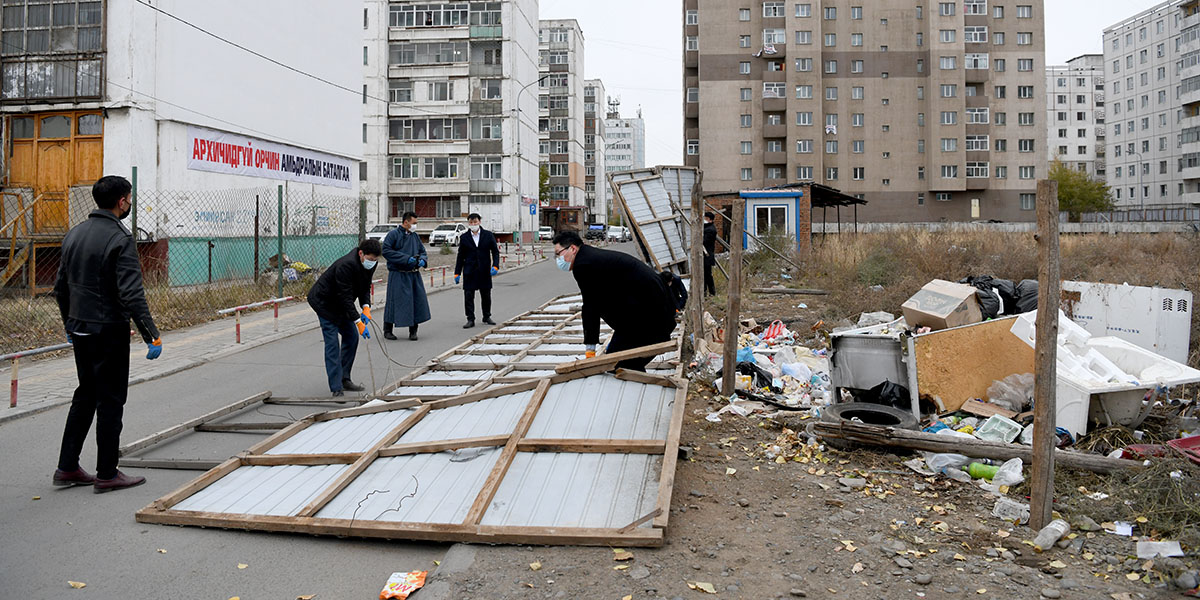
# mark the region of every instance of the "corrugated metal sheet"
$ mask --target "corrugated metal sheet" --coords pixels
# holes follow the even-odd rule
[[[516,355],[500,354],[457,354],[446,357],[440,361],[445,364],[487,364],[499,366],[504,365],[516,357]]]
[[[455,396],[467,393],[470,389],[471,385],[453,386],[429,386],[403,384],[387,396],[392,397],[429,396]]]
[[[414,409],[402,409],[389,412],[336,419],[314,423],[266,452],[268,454],[322,454],[364,452],[415,411]]]
[[[657,455],[548,453],[518,453],[482,520],[484,525],[558,527],[620,528],[653,511],[656,505],[662,458]]]
[[[463,521],[500,453],[500,448],[474,448],[457,451],[379,458],[373,463],[315,516],[322,518],[351,519],[371,521],[426,523],[459,523]]]
[[[551,387],[526,437],[535,438],[636,439],[666,439],[676,390],[660,386],[620,380],[608,375],[596,375],[555,385]]]
[[[582,358],[581,354],[564,354],[560,355],[528,355],[521,359],[520,363],[527,364],[552,364],[554,365],[571,362]]]
[[[178,510],[219,513],[283,516],[294,516],[338,477],[350,465],[332,465],[310,466],[287,465],[283,466],[242,466],[173,507]]]
[[[645,240],[654,263],[662,267],[672,263],[686,259],[686,248],[680,223],[678,218],[648,223],[674,214],[669,195],[663,180],[659,177],[636,182],[621,183],[617,185],[617,194],[626,207],[628,215]]]
[[[457,380],[480,381],[494,376],[496,372],[493,370],[431,370],[415,378],[414,381],[445,380]]]
[[[528,391],[483,400],[478,402],[430,411],[426,416],[400,438],[397,443],[402,444],[498,435],[511,434],[517,422],[527,406],[533,392]]]

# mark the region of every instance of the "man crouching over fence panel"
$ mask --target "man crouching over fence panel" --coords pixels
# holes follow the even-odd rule
[[[344,396],[344,391],[364,391],[362,386],[354,383],[351,378],[351,371],[356,355],[359,335],[370,340],[369,324],[371,319],[371,283],[382,249],[380,241],[367,239],[345,256],[335,261],[318,279],[308,293],[308,302],[317,314],[324,338],[325,362],[329,387],[334,397]],[[354,306],[356,299],[362,308],[361,314]]]
[[[79,385],[74,394],[62,439],[58,468],[52,477],[55,486],[92,485],[95,494],[137,486],[145,482],[145,477],[126,475],[117,469],[123,412],[128,390],[130,350],[129,322],[131,318],[148,347],[147,359],[154,360],[162,353],[162,343],[145,298],[140,264],[134,237],[121,221],[131,213],[131,182],[119,176],[105,176],[94,184],[92,193],[98,209],[90,213],[86,221],[72,229],[64,238],[60,265],[54,290],[69,341],[73,344]],[[96,422],[97,472],[93,477],[79,466],[79,457],[94,417]]]

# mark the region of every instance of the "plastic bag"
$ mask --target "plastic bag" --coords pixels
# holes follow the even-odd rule
[[[1021,458],[1014,458],[1007,461],[1000,467],[992,478],[991,483],[998,486],[1007,486],[1012,487],[1024,481],[1023,472],[1022,473],[1023,465]]]
[[[926,464],[932,471],[944,473],[948,470],[952,469],[956,470],[972,461],[968,457],[957,454],[944,453],[940,454],[934,454],[926,456]]]
[[[1001,380],[994,381],[987,391],[988,400],[993,404],[1017,413],[1025,412],[1032,404],[1034,384],[1034,375],[1030,373],[1010,375]]]
[[[1036,310],[1038,303],[1038,284],[1037,280],[1026,279],[1019,282],[1016,286],[1016,304],[1015,309],[1011,314],[1021,314]]]
[[[811,369],[803,363],[796,362],[782,364],[782,371],[784,375],[790,376],[800,381],[808,382],[813,374]]]
[[[885,380],[884,382],[872,388],[862,396],[862,401],[877,404],[895,407],[904,410],[911,407],[911,398],[908,389],[901,385]]]
[[[879,311],[868,313],[861,313],[857,325],[858,328],[868,327],[879,324],[889,323],[897,319],[894,314],[883,311]]]
[[[405,572],[404,573],[398,572],[391,575],[380,594],[380,600],[403,600],[408,598],[411,594],[424,586],[427,574],[427,571]]]

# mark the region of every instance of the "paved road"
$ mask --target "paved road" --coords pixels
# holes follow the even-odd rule
[[[0,493],[0,598],[56,598],[68,594],[97,598],[293,598],[310,593],[326,599],[375,597],[392,571],[432,569],[447,545],[353,540],[136,524],[134,512],[192,479],[197,472],[146,470],[146,486],[98,496],[86,488],[59,490],[49,485],[67,407],[61,407],[0,425],[0,457],[4,465]],[[310,397],[327,395],[320,331],[309,331],[130,388],[123,438],[126,442],[155,432],[268,388],[277,396]],[[390,354],[399,362],[415,365],[425,361],[481,330],[463,330],[462,293],[454,289],[430,295],[434,319],[421,327],[421,341],[387,342]],[[578,291],[573,279],[548,261],[496,279],[494,317],[500,321],[537,306],[555,296]],[[228,457],[263,438],[256,435],[229,433],[192,434],[174,444],[154,449],[153,457]],[[295,407],[269,406],[239,417],[242,421],[299,418],[311,411]],[[389,364],[372,344],[373,370],[378,387],[412,370]],[[370,384],[367,354],[360,348],[354,379]],[[89,443],[82,460],[86,468],[94,467],[94,448]],[[78,592],[69,588],[68,579],[88,584]]]

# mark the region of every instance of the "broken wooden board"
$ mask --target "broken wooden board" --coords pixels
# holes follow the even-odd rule
[[[938,412],[951,412],[957,410],[968,400],[987,397],[987,389],[996,381],[1013,374],[1033,373],[1034,353],[1032,348],[1010,332],[1015,317],[988,321],[914,336],[911,341],[920,397],[927,397],[938,405]]]

